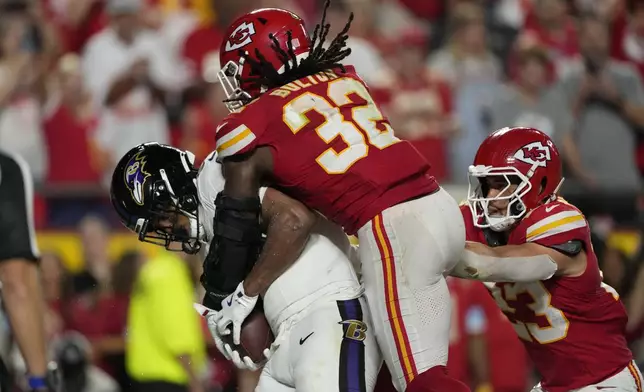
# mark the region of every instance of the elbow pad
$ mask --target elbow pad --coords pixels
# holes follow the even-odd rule
[[[464,250],[462,254],[459,262],[450,274],[457,277],[490,282],[532,282],[551,278],[557,270],[557,265],[551,257],[547,255],[539,255],[527,257],[501,257],[483,256],[469,250]]]
[[[203,273],[200,280],[207,293],[204,299],[205,306],[207,298],[210,305],[221,300],[234,291],[238,284],[243,281],[254,265],[259,255],[262,245],[262,238],[259,218],[261,211],[261,205],[258,197],[239,199],[232,198],[220,192],[217,196],[215,201],[216,211],[214,219],[214,235],[210,245],[209,251],[204,260],[203,267]]]

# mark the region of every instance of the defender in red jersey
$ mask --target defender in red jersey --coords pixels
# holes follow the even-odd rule
[[[243,16],[230,25],[220,52],[221,65],[220,80],[228,98],[227,103],[232,112],[217,129],[217,153],[224,167],[226,185],[217,206],[229,222],[242,216],[254,218],[256,208],[247,214],[245,207],[252,205],[259,186],[268,183],[323,214],[360,239],[360,255],[366,292],[375,322],[379,344],[399,391],[466,391],[467,387],[446,375],[449,329],[450,299],[443,272],[452,268],[464,246],[464,228],[457,204],[437,183],[430,173],[430,166],[411,144],[395,137],[391,126],[374,102],[366,86],[351,66],[344,67],[339,63],[351,50],[344,47],[350,22],[325,50],[324,41],[329,28],[323,19],[310,40],[301,19],[287,10],[262,9]],[[295,219],[282,226],[269,226],[266,243],[257,263],[272,266],[272,275],[297,256],[308,238]],[[262,287],[244,287],[247,295],[258,295]],[[221,232],[220,241],[231,241]]]
[[[542,381],[532,391],[561,392],[582,390],[641,391],[641,375],[634,363],[624,335],[627,316],[615,290],[603,283],[596,256],[591,245],[588,223],[578,209],[556,196],[562,180],[558,151],[549,137],[537,130],[528,128],[506,128],[495,132],[481,144],[470,170],[470,188],[467,206],[461,207],[466,226],[468,244],[461,263],[468,264],[462,270],[479,279],[497,281],[486,283],[498,305],[512,323],[542,377]],[[500,272],[504,264],[507,272]],[[519,271],[516,264],[523,266]]]

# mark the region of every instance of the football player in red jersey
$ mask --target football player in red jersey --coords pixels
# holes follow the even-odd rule
[[[643,390],[641,375],[634,363],[624,335],[627,315],[616,291],[604,284],[590,239],[590,231],[587,221],[578,209],[556,196],[562,180],[561,165],[558,151],[550,138],[538,130],[529,128],[504,128],[493,133],[482,143],[470,168],[470,187],[467,205],[461,207],[465,221],[468,243],[456,274],[498,283],[486,283],[498,305],[512,323],[543,379],[533,390],[550,392],[611,390],[635,392]]]
[[[218,212],[213,260],[220,264],[237,262],[230,251],[252,241],[240,234],[235,240],[226,227],[233,227],[238,233],[256,232],[258,210],[257,191],[261,184],[269,183],[343,227],[348,234],[357,234],[366,293],[373,315],[378,341],[398,391],[468,391],[466,386],[447,375],[445,368],[448,352],[450,313],[450,299],[443,272],[452,268],[463,250],[465,239],[464,226],[456,201],[437,184],[430,172],[430,166],[411,144],[395,137],[392,128],[373,100],[368,89],[352,67],[339,64],[351,52],[345,45],[351,20],[327,47],[324,43],[330,29],[324,17],[310,38],[300,17],[281,9],[260,9],[240,17],[228,28],[220,53],[220,81],[228,98],[226,102],[232,112],[219,126],[217,132],[218,159],[222,161],[226,180],[225,188],[216,201]],[[240,283],[235,290],[239,310],[228,312],[239,316],[222,318],[219,323],[220,333],[226,333],[229,325],[242,322],[269,281],[294,261],[309,237],[296,218],[282,225],[270,225],[266,242],[257,262],[266,272]],[[206,262],[203,283],[216,299],[220,297],[209,276],[210,265]]]

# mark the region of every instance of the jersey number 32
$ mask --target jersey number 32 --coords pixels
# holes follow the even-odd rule
[[[400,141],[394,136],[392,128],[386,121],[374,102],[365,86],[356,80],[349,78],[340,78],[329,83],[326,97],[309,92],[302,94],[285,105],[283,109],[283,121],[295,135],[310,123],[310,118],[306,115],[311,111],[315,111],[324,118],[324,122],[315,128],[316,133],[325,143],[329,144],[339,136],[348,146],[339,152],[331,146],[316,158],[316,162],[329,174],[343,174],[354,164],[368,155],[370,146],[382,150]],[[346,105],[355,105],[349,95],[356,94],[367,104],[352,107],[350,116],[342,113],[341,108]]]

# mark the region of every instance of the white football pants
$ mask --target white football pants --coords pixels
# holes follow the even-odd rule
[[[291,326],[284,341],[263,369],[255,392],[373,392],[382,360],[374,334],[373,326],[368,309],[363,298],[349,300],[331,301],[312,310],[301,319]]]
[[[459,259],[465,244],[465,229],[462,216],[457,203],[445,190],[440,189],[436,193],[391,207],[381,213],[358,231],[359,249],[365,293],[373,319],[377,340],[397,390],[402,392],[417,375],[433,367],[447,364],[451,312],[451,299],[443,273],[452,269]]]

